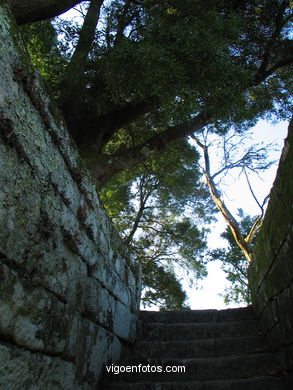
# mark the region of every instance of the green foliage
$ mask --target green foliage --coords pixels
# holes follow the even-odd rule
[[[263,82],[253,82],[264,65],[266,69],[290,58],[290,35],[286,22],[280,27],[276,18],[281,6],[279,0],[236,2],[229,1],[195,0],[164,0],[159,2],[154,0],[131,1],[113,0],[105,3],[96,36],[87,55],[88,63],[84,75],[70,75],[74,78],[84,80],[83,91],[79,91],[78,115],[85,128],[89,126],[86,120],[89,115],[98,117],[118,107],[122,107],[129,102],[155,102],[148,112],[153,125],[164,127],[186,120],[198,112],[206,111],[213,117],[218,129],[233,124],[241,124],[274,114],[283,119],[290,114],[290,67],[279,67]],[[36,65],[52,84],[52,89],[57,97],[63,92],[66,65],[77,44],[82,20],[80,15],[78,21],[59,19],[53,22],[59,38],[57,56],[48,51],[48,44],[52,43],[52,28],[45,24],[28,27],[37,41],[37,45],[30,44],[29,49]],[[136,125],[136,118],[129,120],[129,126]],[[47,51],[37,47],[46,43]],[[147,117],[144,128],[150,128]],[[284,12],[284,20],[289,12],[288,7]],[[281,32],[276,34],[279,27]]]
[[[142,298],[142,303],[144,307],[148,306],[152,304],[160,307],[160,310],[185,310],[189,307],[184,303],[187,297],[176,277],[172,271],[168,271],[162,266],[158,265],[155,263],[149,263],[147,262],[142,264],[143,279],[144,285],[148,287]]]
[[[236,243],[229,226],[227,229],[221,235],[227,242],[227,248],[219,248],[209,252],[210,261],[219,260],[222,262],[222,268],[226,274],[227,280],[231,283],[231,287],[227,287],[223,295],[225,304],[234,303],[242,303],[251,304],[251,297],[248,285],[248,270],[249,264],[247,260],[239,247]],[[239,223],[242,235],[246,237],[252,226],[255,218],[248,216],[244,216],[242,210],[239,210],[239,215],[242,219]],[[252,246],[255,242],[256,236],[253,241]]]
[[[47,84],[53,96],[58,98],[61,87],[62,78],[64,75],[64,70],[66,65],[66,61],[60,54],[57,48],[57,34],[52,24],[48,21],[43,21],[33,24],[24,26],[20,28],[21,33],[24,43],[29,54],[33,65],[40,73],[47,82]]]
[[[153,0],[139,2],[135,2],[125,11],[125,1],[111,1],[105,10],[107,24],[100,32],[98,42],[91,56],[93,68],[90,80],[94,83],[97,74],[99,81],[103,81],[108,98],[119,104],[128,101],[146,100],[155,97],[159,99],[160,109],[167,110],[171,118],[180,113],[180,121],[184,117],[204,109],[223,121],[241,122],[259,117],[271,111],[280,114],[278,106],[287,100],[289,84],[285,80],[290,80],[280,70],[270,77],[266,83],[252,88],[250,93],[246,93],[247,88],[260,67],[266,47],[270,44],[269,65],[285,58],[289,55],[289,39],[283,35],[274,43],[270,42],[275,27],[276,13],[280,4],[276,0],[264,5],[263,1],[248,2],[241,10],[233,10],[229,1],[203,1],[193,0],[185,1],[171,0],[158,2]],[[123,35],[118,35],[123,25]]]
[[[185,113],[195,112],[204,107],[208,110],[226,111],[230,104],[239,94],[241,84],[245,85],[249,76],[245,70],[233,62],[227,52],[226,47],[236,39],[239,32],[239,16],[231,14],[224,21],[216,2],[180,1],[163,1],[159,3],[155,1],[143,1],[140,6],[129,10],[129,19],[134,12],[136,16],[127,27],[128,34],[118,41],[114,38],[124,2],[112,2],[107,10],[108,22],[111,27],[112,40],[108,46],[100,49],[97,54],[101,59],[107,82],[107,90],[111,97],[118,102],[143,99],[157,97],[160,101],[160,106],[166,109],[177,100],[177,108]],[[104,51],[107,55],[103,56]]]
[[[121,174],[113,179],[101,192],[102,199],[117,228],[123,235],[131,250],[142,265],[143,273],[143,305],[149,305],[155,303],[163,309],[184,309],[186,296],[182,289],[178,275],[182,271],[192,279],[197,280],[207,275],[202,256],[206,246],[205,239],[206,229],[202,227],[203,221],[207,223],[211,220],[214,209],[209,204],[207,192],[200,188],[200,177],[196,165],[199,154],[187,143],[182,141],[176,145],[169,146],[165,152],[155,157],[144,166]]]

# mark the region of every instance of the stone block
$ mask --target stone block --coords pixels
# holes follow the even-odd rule
[[[95,278],[85,277],[80,279],[79,284],[79,289],[81,297],[79,308],[83,316],[88,318],[99,324],[109,331],[113,331],[113,320],[115,312],[116,305],[116,301],[113,296],[109,294],[109,293]]]
[[[5,269],[5,281],[1,285],[5,292],[1,294],[0,308],[1,314],[1,333],[8,338],[12,338],[17,345],[22,346],[30,350],[57,354],[61,355],[66,342],[67,332],[70,323],[72,322],[73,312],[71,308],[58,300],[54,295],[49,293],[41,287],[27,286],[19,277],[19,275],[5,266],[1,267]],[[11,294],[7,294],[5,291],[5,285],[9,285]]]
[[[276,298],[277,306],[276,310],[276,314],[278,318],[278,322],[280,323],[281,327],[281,336],[282,344],[286,344],[293,343],[293,307],[292,302],[293,286],[293,282],[291,285],[284,289],[282,291]]]
[[[128,272],[126,262],[124,258],[116,251],[112,261],[112,265],[115,271],[123,281],[127,283],[128,281],[127,276],[128,278]]]
[[[270,346],[272,349],[272,350],[276,351],[280,350],[282,336],[281,335],[281,330],[280,325],[278,322],[275,327],[269,331],[271,332],[268,333],[269,343],[270,341]]]
[[[98,262],[91,267],[91,276],[95,278],[104,285],[107,290],[123,303],[127,306],[131,306],[131,294],[127,284],[125,284],[109,265],[105,258],[101,257],[99,262]]]
[[[115,313],[113,321],[113,333],[122,339],[124,339],[130,342],[134,342],[136,338],[136,316],[130,311],[128,307],[127,307],[118,301],[117,300]]]
[[[120,355],[120,342],[114,335],[90,321],[83,319],[81,324],[81,328],[79,333],[77,358],[76,375],[75,380],[78,386],[82,387],[82,389],[91,390],[96,388],[99,380],[99,376],[104,364],[111,360],[111,353],[113,353],[113,358],[117,359],[117,356]]]
[[[270,330],[274,328],[278,322],[278,320],[276,316],[272,311],[272,306],[270,302],[269,304],[265,305],[262,310],[261,313],[261,318],[263,326],[263,330],[265,334],[268,334]]]
[[[280,350],[278,351],[277,358],[281,367],[286,370],[291,371],[292,371],[293,363],[293,344],[288,345],[282,346]]]
[[[272,297],[279,294],[283,290],[285,286],[289,286],[292,281],[293,277],[293,265],[288,259],[288,254],[285,247],[285,249],[280,251],[280,252],[266,276],[264,283],[266,287],[268,297]]]
[[[81,199],[81,195],[79,192],[77,185],[73,180],[69,172],[60,163],[61,167],[53,169],[50,173],[50,182],[56,194],[58,194],[61,200],[71,211],[76,216],[77,212]]]
[[[52,357],[40,354],[35,352],[33,353],[24,349],[13,346],[5,345],[0,345],[0,389],[19,390],[17,389],[44,390],[82,390],[81,386],[76,386],[74,382],[75,367],[73,363],[61,359],[57,357]]]

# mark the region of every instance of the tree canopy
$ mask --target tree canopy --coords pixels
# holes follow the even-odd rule
[[[111,1],[93,0],[83,3],[83,24],[76,24],[72,22],[56,21],[54,25],[62,39],[59,49],[63,60],[56,83],[56,72],[48,77],[49,84],[52,77],[57,102],[64,112],[68,127],[83,156],[96,179],[103,184],[114,174],[142,163],[174,141],[181,139],[211,123],[221,131],[232,124],[236,126],[248,126],[259,118],[273,113],[283,118],[289,113],[289,68],[292,63],[289,34],[290,8],[289,1],[231,0],[166,0],[158,2],[153,0],[115,0]],[[122,130],[128,134],[126,142],[108,150],[108,145]]]

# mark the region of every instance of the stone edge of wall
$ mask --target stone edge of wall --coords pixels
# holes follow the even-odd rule
[[[249,270],[249,279],[254,309],[262,321],[265,331],[269,338],[271,345],[276,352],[282,367],[287,370],[293,370],[293,263],[292,259],[293,249],[293,137],[293,121],[291,121],[281,157],[279,166],[274,184],[270,194],[270,199],[263,225],[256,244],[254,259]]]
[[[42,84],[40,77],[32,68],[20,41],[16,26],[4,2],[0,2],[0,70],[0,222],[0,388],[55,389],[72,390],[96,388],[103,365],[119,358],[122,345],[135,340],[140,291],[140,268],[122,243],[118,234],[114,231],[90,179],[81,167],[78,154],[68,135],[61,116],[52,103]]]

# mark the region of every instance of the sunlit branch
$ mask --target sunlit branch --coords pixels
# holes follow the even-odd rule
[[[235,240],[237,244],[240,248],[249,262],[252,258],[252,248],[249,242],[246,241],[242,234],[238,223],[226,206],[223,200],[222,200],[214,182],[210,172],[210,161],[208,151],[208,147],[199,141],[198,138],[193,135],[191,137],[196,143],[203,151],[205,164],[204,174],[212,197],[217,207],[228,224]]]
[[[244,169],[244,171],[249,188],[252,195],[254,199],[258,205],[261,211],[261,214],[257,217],[246,238],[244,239],[249,243],[251,243],[255,235],[260,228],[261,228],[264,214],[264,207],[269,198],[269,195],[265,197],[265,198],[262,204],[259,202],[252,188],[246,169]]]

